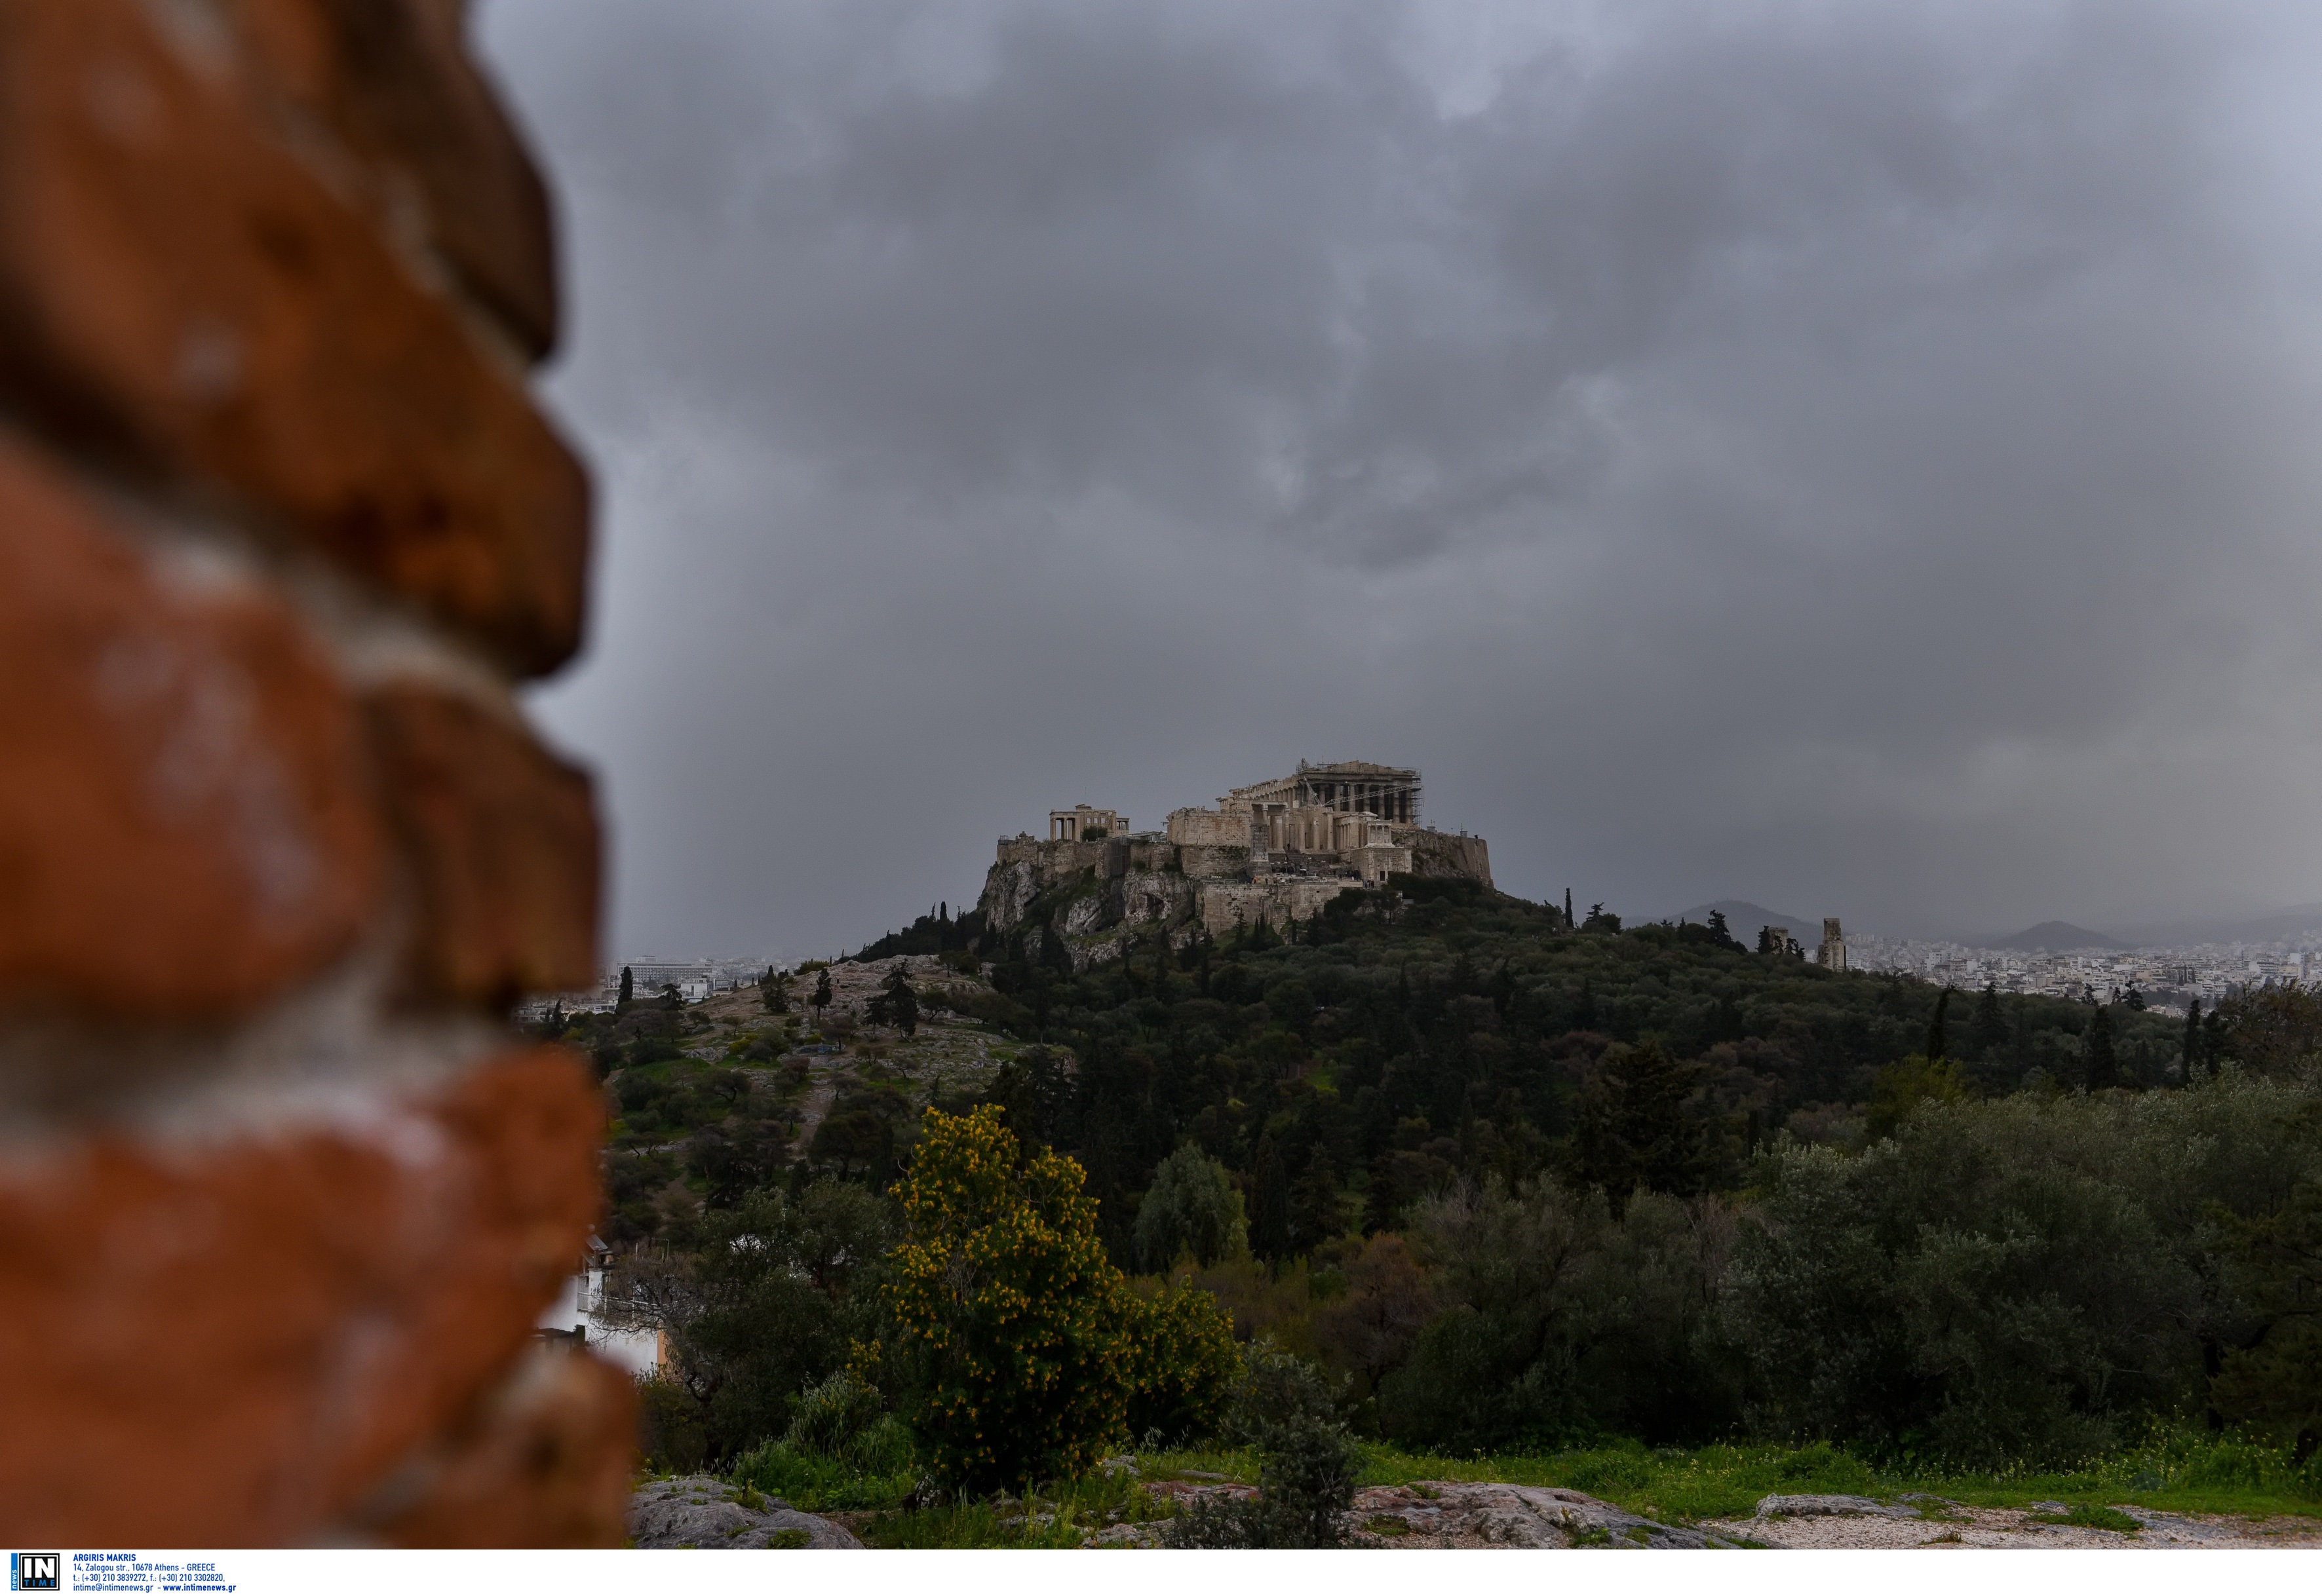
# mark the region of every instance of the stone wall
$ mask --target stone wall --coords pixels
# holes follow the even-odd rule
[[[1411,873],[1425,877],[1462,877],[1477,880],[1488,887],[1492,884],[1486,841],[1480,836],[1446,833],[1421,827],[1396,827],[1393,831],[1394,844],[1412,850]]]
[[[465,48],[459,0],[28,0],[0,8],[0,1218],[14,1311],[0,1321],[0,1405],[19,1441],[0,1463],[0,1525],[18,1545],[620,1544],[634,1414],[628,1379],[597,1360],[542,1350],[533,1323],[580,1257],[598,1210],[599,1094],[580,1060],[514,1040],[498,1017],[519,993],[594,982],[599,834],[589,781],[534,738],[511,688],[557,668],[578,646],[590,505],[585,474],[529,396],[527,369],[554,345],[559,315],[544,188]]]
[[[1341,878],[1269,878],[1252,882],[1226,880],[1198,883],[1196,916],[1202,929],[1213,935],[1224,935],[1239,926],[1264,922],[1279,931],[1311,918],[1356,884]]]
[[[1253,841],[1252,818],[1248,809],[1220,810],[1193,807],[1171,812],[1166,822],[1168,841],[1181,845],[1248,848]]]

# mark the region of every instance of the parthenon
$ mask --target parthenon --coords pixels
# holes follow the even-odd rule
[[[1421,790],[1421,774],[1415,770],[1394,768],[1358,761],[1313,766],[1302,760],[1292,775],[1232,789],[1220,802],[1221,807],[1245,807],[1269,812],[1309,807],[1349,814],[1367,814],[1394,824],[1415,825],[1418,821]]]
[[[1350,874],[1370,882],[1410,867],[1409,846],[1396,847],[1395,828],[1415,826],[1420,798],[1419,771],[1358,762],[1313,766],[1303,761],[1291,775],[1231,789],[1212,807],[1172,811],[1167,821],[1167,839],[1178,844],[1248,846],[1263,858],[1275,853],[1342,856]]]

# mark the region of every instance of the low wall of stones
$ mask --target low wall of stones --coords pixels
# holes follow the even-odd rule
[[[533,1324],[579,1258],[598,1212],[599,1094],[580,1060],[516,1042],[499,1018],[518,994],[594,984],[599,834],[589,780],[535,739],[511,690],[560,666],[578,646],[590,506],[584,471],[530,397],[528,369],[554,345],[558,312],[546,194],[464,44],[462,5],[443,0],[259,0],[166,5],[134,0],[30,0],[0,7],[0,1215],[14,1311],[0,1321],[0,1405],[18,1442],[0,1461],[0,1528],[16,1545],[619,1544],[635,1418],[627,1377],[590,1358],[542,1351]]]

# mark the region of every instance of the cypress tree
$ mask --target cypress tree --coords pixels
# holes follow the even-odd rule
[[[2008,1038],[2008,1027],[1999,1002],[1996,980],[1989,980],[1979,998],[1971,1027],[1971,1042],[1979,1056],[1988,1056],[2006,1044]]]
[[[2098,1007],[2091,1019],[2086,1041],[2086,1066],[2087,1082],[2090,1090],[2101,1090],[2120,1084],[2108,1006]]]
[[[1924,1051],[1926,1057],[1931,1062],[1943,1058],[1947,1053],[1946,1011],[1953,990],[1947,984],[1939,994],[1932,1014]]]
[[[1344,1224],[1336,1172],[1325,1145],[1317,1143],[1296,1190],[1293,1230],[1293,1242],[1301,1251],[1309,1251],[1337,1236]]]
[[[2182,1067],[2189,1077],[2200,1058],[2202,1016],[2200,1000],[2195,996],[2189,1004],[2182,1044]]]
[[[624,966],[621,972],[617,1000],[618,1005],[625,1007],[634,1000],[634,974],[631,967]]]
[[[1290,1193],[1284,1166],[1275,1143],[1270,1133],[1262,1133],[1256,1154],[1252,1177],[1252,1210],[1249,1237],[1252,1252],[1269,1261],[1278,1261],[1290,1252]]]

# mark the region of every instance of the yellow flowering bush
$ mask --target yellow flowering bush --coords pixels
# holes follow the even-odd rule
[[[1231,1318],[1210,1292],[1179,1278],[1149,1300],[1131,1300],[1134,1309],[1129,1427],[1139,1436],[1156,1430],[1170,1442],[1210,1433],[1220,1420],[1242,1371],[1242,1356],[1233,1339]]]
[[[909,1416],[936,1477],[948,1485],[986,1489],[1079,1475],[1124,1434],[1128,1402],[1135,1379],[1130,1330],[1141,1309],[1104,1251],[1080,1164],[1047,1150],[1026,1159],[996,1108],[987,1105],[963,1117],[928,1109],[910,1171],[894,1190],[905,1212],[905,1239],[890,1255],[892,1275],[885,1288],[898,1345],[886,1349],[911,1371]]]

